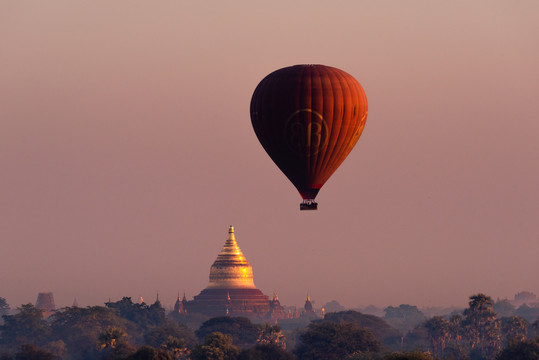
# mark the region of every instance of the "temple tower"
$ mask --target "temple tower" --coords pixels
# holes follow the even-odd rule
[[[36,302],[36,308],[43,310],[43,316],[46,317],[50,316],[55,310],[55,306],[53,294],[52,292],[41,292],[43,293],[38,293],[38,296]]]
[[[212,317],[229,315],[234,316],[246,316],[254,318],[264,318],[272,309],[275,314],[285,313],[279,303],[275,303],[271,309],[269,297],[265,295],[255,286],[252,268],[239,247],[235,238],[234,227],[230,226],[225,244],[210,268],[209,283],[205,289],[191,301],[187,302],[186,309],[188,313],[201,313]]]

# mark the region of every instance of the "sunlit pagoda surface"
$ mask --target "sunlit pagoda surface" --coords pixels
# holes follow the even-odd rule
[[[272,301],[258,289],[255,287],[252,268],[237,244],[234,233],[234,227],[230,226],[225,244],[210,269],[209,284],[202,292],[187,303],[187,313],[200,313],[212,317],[229,315],[230,316],[244,316],[257,319],[268,318],[272,319],[283,317],[284,313],[279,302]]]

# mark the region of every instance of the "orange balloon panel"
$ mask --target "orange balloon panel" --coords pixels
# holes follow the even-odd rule
[[[250,108],[252,125],[260,142],[270,157],[296,187],[304,199],[311,200],[315,198],[319,190],[345,159],[359,139],[365,125],[367,114],[367,100],[363,89],[357,80],[347,73],[337,68],[321,65],[296,65],[272,72],[259,83],[253,94]]]

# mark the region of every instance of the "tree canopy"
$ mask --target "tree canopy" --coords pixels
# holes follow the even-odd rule
[[[300,335],[300,340],[299,344],[296,348],[295,352],[299,360],[340,360],[357,353],[372,352],[380,351],[380,343],[371,331],[360,327],[356,323],[340,321],[342,322],[323,321],[310,324],[305,332]]]
[[[373,315],[365,314],[356,311],[350,310],[348,311],[344,311],[326,314],[323,321],[341,322],[341,321],[354,323],[360,327],[368,329],[380,340],[387,346],[400,342],[401,336],[401,332],[398,330],[392,327],[385,321],[381,318]]]
[[[250,347],[255,345],[262,329],[261,325],[253,324],[248,318],[242,317],[215,317],[203,323],[199,329],[195,333],[199,340],[205,339],[210,334],[216,332],[229,335],[232,337],[234,346],[245,347]]]
[[[393,327],[405,333],[413,329],[419,325],[426,321],[426,316],[415,306],[410,305],[406,304],[402,304],[397,307],[390,306],[385,308],[384,311],[385,312],[384,319]]]
[[[30,304],[25,304],[18,308],[18,313],[11,315],[3,315],[4,324],[0,325],[0,331],[2,335],[0,339],[0,343],[6,345],[11,348],[15,348],[25,344],[29,344],[42,345],[47,340],[50,333],[50,329],[48,324],[43,317],[43,311]]]
[[[236,360],[241,351],[238,347],[233,345],[231,336],[229,335],[218,332],[214,332],[206,336],[203,344],[195,346],[191,354],[191,360]]]

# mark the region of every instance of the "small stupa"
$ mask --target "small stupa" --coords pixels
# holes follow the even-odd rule
[[[187,302],[186,309],[188,313],[200,313],[211,317],[222,316],[245,316],[255,318],[264,318],[270,311],[276,312],[275,306],[281,307],[276,304],[272,307],[269,298],[255,287],[252,267],[249,263],[239,247],[235,238],[234,227],[230,226],[225,244],[210,268],[209,282],[206,288],[191,301]]]

